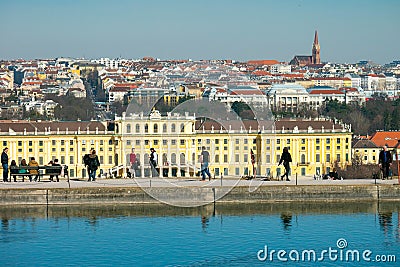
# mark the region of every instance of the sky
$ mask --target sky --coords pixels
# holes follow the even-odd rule
[[[286,62],[290,61],[294,55],[310,55],[315,31],[317,29],[321,48],[321,58],[322,62],[353,63],[363,60],[371,60],[380,64],[388,63],[400,59],[400,1],[396,0],[222,0],[68,0],[0,0],[1,35],[0,40],[0,59],[26,59],[68,57],[93,59],[101,57],[135,59],[147,56],[163,59],[230,59],[242,61],[257,59],[273,59]]]

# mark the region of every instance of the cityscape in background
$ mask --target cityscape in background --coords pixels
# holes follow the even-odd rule
[[[34,154],[42,165],[53,158],[60,158],[62,163],[70,166],[71,177],[87,176],[81,159],[93,146],[98,151],[103,168],[101,173],[109,173],[110,169],[120,166],[129,166],[127,156],[132,148],[136,148],[142,161],[140,176],[147,176],[149,147],[155,147],[163,158],[159,163],[176,176],[194,176],[201,147],[205,145],[212,151],[214,175],[251,175],[249,158],[250,148],[257,153],[257,175],[280,176],[281,169],[276,167],[283,147],[289,147],[294,155],[295,172],[301,175],[315,175],[328,172],[335,167],[343,169],[355,164],[377,164],[379,150],[385,143],[397,154],[400,136],[400,59],[381,65],[366,60],[350,64],[341,64],[323,61],[323,47],[315,30],[310,55],[295,55],[285,63],[272,59],[259,59],[242,62],[231,59],[198,60],[182,59],[161,60],[153,57],[144,57],[140,59],[107,58],[93,59],[58,57],[53,59],[16,60],[0,59],[1,133],[4,147],[9,146],[11,156],[20,162],[22,158],[28,158]],[[233,110],[243,124],[241,128],[233,124],[220,125],[191,114],[173,114],[174,109],[186,101],[205,101],[211,104],[222,104],[229,110]],[[255,118],[250,106],[272,111],[273,125],[252,124]],[[146,111],[137,108],[145,103],[152,107]],[[129,105],[136,105],[135,112],[129,112]]]

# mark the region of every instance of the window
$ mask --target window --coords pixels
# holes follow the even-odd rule
[[[131,144],[131,140],[127,140],[126,143],[127,146],[130,146]]]
[[[56,152],[56,148],[53,147],[52,150],[52,152]]]
[[[224,149],[225,151],[228,150],[227,146],[224,146]]]
[[[167,125],[165,122],[162,127],[163,134],[164,133],[168,132],[167,131]]]
[[[240,175],[240,169],[236,167],[235,170],[235,175],[238,176]]]
[[[340,138],[337,138],[337,144],[340,144]]]
[[[31,142],[30,140],[28,143],[29,146],[32,146],[33,144],[32,140]]]
[[[104,145],[104,141],[102,140],[100,140],[100,145]]]
[[[235,154],[235,161],[236,163],[240,162],[240,158],[239,154]]]
[[[320,144],[320,139],[318,137],[316,140],[316,144]]]
[[[136,146],[140,146],[140,140],[136,140],[135,143]]]
[[[22,149],[20,147],[18,150],[19,153],[22,153]]]
[[[228,144],[228,139],[224,139],[224,144]]]
[[[183,133],[184,133],[185,129],[185,127],[183,123],[180,125],[180,132]]]
[[[287,139],[286,142],[288,144],[290,144],[290,139]]]
[[[135,127],[135,131],[136,133],[140,133],[140,124],[136,124]]]
[[[301,164],[305,164],[306,160],[306,157],[303,153],[301,156]]]
[[[183,139],[180,140],[180,145],[183,145],[181,146],[185,145],[185,140]]]
[[[167,144],[167,140],[163,140],[162,143],[165,147]]]
[[[276,144],[280,144],[280,139],[277,139],[276,142]]]
[[[126,131],[127,133],[131,133],[131,124],[127,124],[126,127]]]
[[[113,162],[112,163],[113,157],[114,156],[109,156],[108,159],[108,164],[112,164]]]
[[[248,144],[248,139],[244,139],[244,144]]]
[[[316,154],[316,162],[318,162],[319,164],[320,160],[320,154]]]
[[[235,139],[235,144],[239,144],[239,139]]]
[[[206,139],[206,144],[208,144],[209,145],[211,141],[210,139]]]
[[[149,128],[147,122],[144,127],[144,132],[147,133],[148,133],[149,129],[147,128]]]
[[[74,164],[74,156],[70,156],[70,159],[69,164]]]
[[[330,138],[326,138],[326,143],[329,144],[330,144]]]
[[[340,150],[340,146],[337,146],[336,149],[339,150]]]
[[[176,145],[176,140],[174,139],[172,140],[171,141],[171,145]]]
[[[316,146],[316,150],[320,150],[320,146]]]
[[[65,144],[65,140],[61,140],[61,145],[64,146]]]
[[[112,147],[109,147],[108,150],[109,151],[111,152],[113,149]]]
[[[326,146],[326,150],[330,150],[330,146]]]
[[[248,160],[248,154],[244,154],[244,162],[246,162],[247,164]]]
[[[153,127],[153,129],[154,133],[158,133],[158,124],[154,124]]]
[[[172,123],[171,126],[171,132],[176,132],[176,127],[174,123]]]
[[[306,143],[306,139],[301,139],[301,144],[305,144]]]
[[[149,140],[145,140],[144,142],[145,146],[149,145]]]
[[[86,140],[82,140],[82,145],[86,145]],[[54,143],[54,145],[55,145],[55,144]]]
[[[336,161],[339,162],[340,162],[340,154],[337,154],[336,157]]]
[[[330,154],[326,154],[326,162],[330,162]]]
[[[7,141],[3,141],[3,147],[6,147],[7,145]]]
[[[43,157],[39,157],[39,165],[44,165],[44,158]]]
[[[61,163],[59,164],[65,164],[65,156],[61,156]]]
[[[303,146],[302,145],[301,150],[305,150],[305,147]]]
[[[100,164],[104,164],[104,157],[102,156],[101,155],[99,159],[100,163]]]
[[[22,141],[18,141],[18,146],[22,146]]]
[[[158,140],[154,140],[153,143],[156,147],[158,144]]]
[[[271,163],[271,155],[270,154],[266,154],[266,163]]]
[[[215,144],[218,145],[219,143],[219,139],[215,139]]]
[[[34,149],[30,148],[29,147],[28,152],[33,152],[33,150]]]
[[[227,163],[228,161],[228,155],[226,154],[224,154],[224,163]]]
[[[215,155],[215,163],[219,163],[219,155]]]
[[[43,146],[43,141],[41,139],[39,142],[39,146]]]
[[[270,144],[270,139],[266,139],[266,144]]]

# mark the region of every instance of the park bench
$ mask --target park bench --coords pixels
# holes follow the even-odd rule
[[[10,181],[14,179],[16,180],[17,177],[22,177],[22,181],[24,182],[24,180],[25,176],[29,178],[29,180],[33,180],[31,179],[37,177],[37,181],[40,181],[41,177],[48,176],[57,178],[56,179],[58,183],[59,181],[59,175],[60,177],[63,169],[63,177],[68,176],[68,168],[67,164],[62,166],[10,166]],[[33,174],[29,173],[29,170],[37,170],[39,174]],[[27,170],[27,173],[21,173],[21,170]],[[12,173],[15,172],[17,173]]]

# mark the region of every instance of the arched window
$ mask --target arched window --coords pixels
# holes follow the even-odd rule
[[[177,154],[173,153],[171,155],[171,164],[176,164],[176,155]]]
[[[148,166],[149,164],[149,159],[148,161],[149,157],[149,154],[147,153],[145,153],[143,158],[144,162],[143,162],[145,166]]]
[[[162,158],[162,165],[164,166],[168,165],[168,161],[167,154],[165,153],[163,153]]]
[[[144,132],[147,133],[148,133],[149,129],[148,130],[149,127],[147,123],[146,123],[144,127]]]
[[[186,154],[182,153],[180,155],[180,164],[183,165],[185,164],[185,155]]]
[[[131,133],[131,124],[127,124],[126,127],[126,133]]]
[[[158,125],[156,122],[153,126],[153,129],[154,133],[158,133]]]
[[[171,132],[175,132],[176,131],[176,127],[174,123],[172,123],[171,126]]]
[[[140,124],[136,124],[135,127],[135,131],[136,133],[140,133]]]
[[[163,133],[165,133],[167,132],[167,125],[165,122],[163,125],[163,131],[162,129]]]
[[[182,134],[185,130],[185,125],[182,123],[180,126],[180,131]]]

